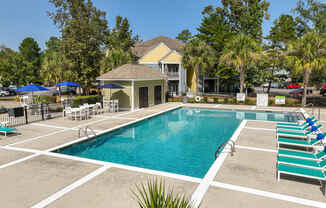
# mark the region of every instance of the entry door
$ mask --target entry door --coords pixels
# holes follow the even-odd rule
[[[148,101],[148,87],[140,87],[139,90],[139,108],[149,107],[147,106],[149,106]]]
[[[162,87],[160,86],[155,86],[154,93],[154,101],[155,105],[163,103],[162,102]]]

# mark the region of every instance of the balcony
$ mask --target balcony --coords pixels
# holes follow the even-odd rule
[[[179,77],[179,72],[167,72],[168,78],[171,79],[178,79]]]

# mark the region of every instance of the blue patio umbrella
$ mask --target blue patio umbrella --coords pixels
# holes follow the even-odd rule
[[[69,81],[66,81],[56,84],[56,86],[65,86],[76,87],[80,87],[80,84]]]
[[[97,87],[97,88],[104,89],[110,89],[110,100],[111,98],[111,89],[123,89],[124,87],[114,84],[109,83],[109,84],[102,85]]]
[[[24,86],[17,89],[15,90],[18,92],[32,92],[32,96],[33,96],[33,92],[36,91],[49,91],[49,89],[43,87],[38,85],[30,84],[31,85]]]
[[[49,89],[43,87],[38,85],[30,84],[31,85],[24,86],[17,89],[16,90],[16,91],[21,92],[31,92],[33,93],[35,91],[49,91]]]

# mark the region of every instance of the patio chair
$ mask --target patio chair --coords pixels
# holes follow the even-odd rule
[[[306,121],[308,120],[305,121],[301,123],[297,123],[283,122],[279,122],[277,123],[277,127],[285,126],[290,127],[305,127],[303,126],[308,125],[310,124]],[[314,116],[310,118],[312,122],[316,123],[319,120],[316,120]]]
[[[69,118],[70,117],[72,116],[72,108],[70,107],[66,107],[63,111],[63,119],[65,116]]]
[[[282,164],[295,166],[307,168],[314,169],[324,170],[326,166],[326,160],[317,161],[315,160],[309,160],[296,158],[283,156],[278,156],[278,164]]]
[[[119,112],[119,100],[113,100],[114,110],[114,112]]]
[[[278,155],[280,156],[296,158],[300,159],[311,160],[319,161],[325,159],[326,157],[326,153],[324,150],[316,153],[311,152],[307,152],[294,150],[283,149],[279,148],[281,149],[278,149]]]
[[[324,185],[325,181],[325,174],[324,170],[318,169],[314,169],[296,166],[284,164],[277,164],[277,181],[281,180],[280,179],[280,174],[284,174],[297,176],[306,178],[320,180]]]
[[[2,134],[3,132],[6,137],[8,133],[18,132],[17,131],[17,129],[13,128],[11,128],[0,126],[0,131]]]
[[[316,145],[321,144],[324,138],[325,138],[325,134],[320,133],[318,134],[317,134],[315,138],[308,138],[307,140],[301,139],[295,139],[279,137],[277,140],[278,150],[280,146],[281,145],[285,145],[295,147],[300,147],[311,148]]]
[[[98,102],[94,105],[98,106],[96,108],[96,114],[102,113],[101,112],[102,108],[102,104],[99,102]]]
[[[308,124],[305,125],[301,127],[287,126],[277,126],[276,129],[279,130],[294,131],[305,131],[310,130],[308,129],[312,127]]]
[[[313,126],[312,125],[311,130],[305,131],[292,131],[278,130],[276,131],[277,135],[277,138],[281,136],[283,137],[296,138],[306,138],[310,135],[316,134],[318,131],[322,126],[320,123],[318,126]]]

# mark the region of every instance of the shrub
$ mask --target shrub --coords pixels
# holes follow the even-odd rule
[[[101,102],[102,98],[102,96],[94,95],[90,95],[92,96],[79,96],[72,98],[73,105],[71,106],[75,107],[79,107],[79,106],[84,104],[86,103],[91,104],[95,104],[97,102]]]
[[[188,103],[195,103],[195,98],[188,98]]]
[[[164,182],[155,180],[150,180],[146,184],[136,185],[136,190],[132,191],[137,201],[140,208],[193,208],[192,202],[183,195],[178,194],[174,194],[172,189],[171,191],[166,189]]]
[[[274,104],[275,104],[275,99],[273,98],[269,98],[268,105],[270,106]]]
[[[228,104],[229,102],[229,98],[225,97],[227,98],[224,98],[223,103],[224,104]]]
[[[47,104],[52,103],[56,103],[56,98],[55,96],[41,95],[34,95],[33,98],[35,103],[38,104],[43,103]]]

